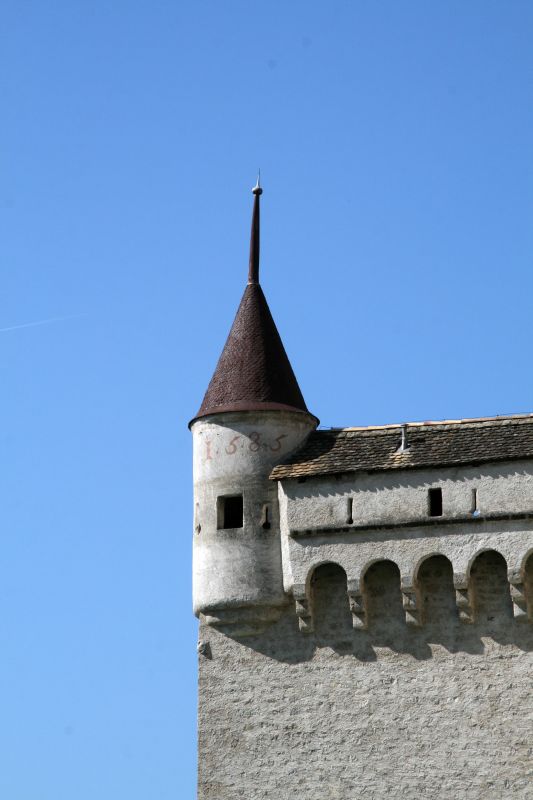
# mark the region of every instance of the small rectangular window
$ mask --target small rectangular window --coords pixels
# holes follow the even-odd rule
[[[241,494],[240,496],[218,497],[218,503],[217,513],[218,519],[218,529],[243,528],[243,498]]]
[[[428,506],[429,516],[435,517],[442,516],[442,488],[431,488],[428,492]]]
[[[271,525],[270,518],[270,512],[268,504],[264,504],[262,509],[261,524],[262,528],[266,530],[270,529]]]

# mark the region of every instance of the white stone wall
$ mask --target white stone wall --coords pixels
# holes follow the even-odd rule
[[[391,797],[451,800],[533,800],[533,464],[524,462],[458,469],[414,471],[285,482],[279,486],[279,516],[285,597],[291,601],[268,626],[253,624],[245,631],[213,628],[201,617],[199,652],[199,800],[334,800],[387,800]],[[443,519],[428,520],[427,489],[438,486],[443,488]],[[479,516],[472,516],[472,488],[478,488]],[[347,497],[353,499],[353,523],[346,524]]]
[[[286,593],[303,593],[315,567],[327,561],[341,564],[355,590],[370,565],[378,560],[389,559],[398,565],[405,588],[415,583],[418,568],[426,557],[441,553],[451,561],[457,588],[467,581],[471,564],[482,550],[495,549],[506,559],[509,572],[518,576],[526,559],[533,550],[533,465],[529,461],[472,468],[405,471],[347,476],[340,478],[310,479],[303,483],[292,480],[279,483],[284,581]],[[442,518],[429,518],[428,513],[428,490],[432,487],[442,487],[443,513]],[[347,524],[347,498],[353,498],[353,524]],[[472,514],[472,491],[477,488],[479,515]]]
[[[388,472],[365,473],[341,476],[337,479],[331,476],[308,477],[302,484],[296,480],[285,480],[279,484],[288,501],[285,507],[286,526],[288,530],[346,525],[347,499],[353,499],[353,525],[398,523],[416,518],[428,519],[428,488],[442,487],[443,516],[465,515],[472,511],[472,490],[477,488],[478,504],[481,514],[508,512],[533,511],[533,465],[530,460],[468,467],[438,468],[419,470],[392,470]]]
[[[204,625],[199,632],[204,651],[199,657],[199,800],[229,800],[379,800],[425,798],[443,800],[529,800],[533,799],[532,627],[504,619],[501,625],[489,632],[459,623],[395,632],[344,630],[320,641],[314,634],[300,634],[293,613],[289,612],[260,637],[238,641]]]
[[[315,425],[315,419],[304,413],[273,411],[218,414],[199,419],[192,424],[193,442],[194,509],[193,555],[193,601],[195,613],[255,606],[281,606],[287,601],[282,584],[282,576],[277,485],[267,478],[273,466],[288,455],[303,442]],[[220,529],[217,518],[217,498],[242,494],[244,507],[244,524],[242,528]],[[237,618],[233,610],[233,616],[223,615],[232,624]],[[268,515],[268,527],[263,526],[265,509]]]

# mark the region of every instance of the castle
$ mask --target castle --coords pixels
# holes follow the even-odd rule
[[[255,186],[248,282],[231,331],[201,406],[193,421],[194,483],[193,579],[194,611],[199,617],[199,754],[198,797],[202,800],[379,800],[390,797],[453,800],[533,798],[533,704],[532,700],[533,604],[533,415],[323,430],[307,408],[259,283],[259,210],[261,187]]]

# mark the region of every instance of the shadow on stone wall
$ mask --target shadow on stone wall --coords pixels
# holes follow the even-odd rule
[[[451,564],[444,556],[433,556],[424,562],[419,572],[417,584],[421,608],[420,627],[407,626],[400,585],[400,574],[397,565],[389,561],[381,561],[371,566],[365,576],[366,629],[354,630],[347,591],[346,574],[338,565],[330,563],[322,565],[315,570],[311,583],[314,629],[310,634],[299,631],[298,620],[292,609],[288,609],[278,622],[257,636],[231,637],[245,646],[283,663],[300,663],[319,656],[321,650],[364,662],[370,662],[400,654],[420,661],[432,658],[436,647],[451,654],[460,652],[480,656],[490,647],[513,648],[526,652],[533,652],[533,623],[514,620],[505,561],[496,551],[487,551],[479,555],[471,569],[471,595],[475,606],[474,621],[467,625],[459,620],[455,597]]]
[[[290,498],[321,499],[338,496],[338,485],[345,483],[353,488],[353,473],[339,473],[328,476],[331,482],[325,486],[323,476],[304,478],[287,488]],[[533,477],[533,469],[530,464],[502,463],[491,463],[488,469],[469,467],[468,474],[454,474],[453,481],[459,483],[482,481],[489,473],[492,478],[503,478],[507,479],[519,476]],[[406,488],[415,489],[430,486],[432,480],[422,468],[413,471],[405,470],[380,473],[380,485],[373,488],[365,486],[364,491],[376,494],[385,489],[395,489]]]

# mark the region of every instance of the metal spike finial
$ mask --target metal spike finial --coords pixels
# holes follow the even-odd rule
[[[260,195],[264,192],[260,185],[260,168],[258,171],[258,175],[256,185],[253,187],[252,192],[255,195]]]

